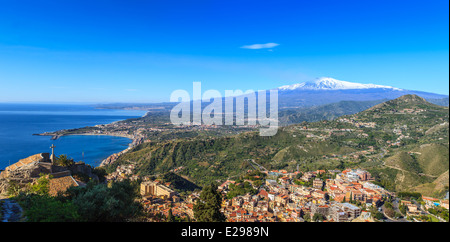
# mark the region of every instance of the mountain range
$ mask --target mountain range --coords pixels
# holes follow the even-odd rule
[[[433,93],[411,90],[402,89],[394,87],[372,84],[365,84],[342,81],[327,77],[323,77],[310,82],[304,82],[296,84],[284,86],[277,88],[278,92],[279,109],[304,107],[321,105],[343,101],[366,101],[385,100],[383,99],[391,100],[407,94],[414,94],[425,98],[427,101],[438,104],[448,104],[448,95],[437,94]]]
[[[296,84],[283,86],[278,88],[278,89],[283,91],[290,90],[333,90],[356,89],[374,89],[372,88],[390,89],[399,91],[403,91],[401,89],[389,86],[378,85],[374,84],[368,84],[354,83],[346,81],[342,81],[327,77],[322,77],[310,82],[304,82]]]
[[[365,84],[343,81],[327,77],[322,77],[310,82],[306,82],[290,85],[282,86],[271,90],[278,90],[278,102],[280,110],[286,109],[312,107],[341,102],[342,101],[349,101],[360,102],[358,101],[380,103],[387,100],[391,100],[407,94],[414,94],[424,98],[429,102],[443,106],[448,106],[449,100],[449,96],[447,95],[397,88],[396,87],[373,84]],[[177,103],[166,102],[162,103],[142,103],[138,104],[128,103],[103,104],[97,106],[102,108],[139,109],[151,111],[151,112],[170,111]],[[208,105],[204,101],[204,106]]]

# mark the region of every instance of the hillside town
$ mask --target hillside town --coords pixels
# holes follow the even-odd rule
[[[373,179],[370,173],[361,169],[347,169],[342,171],[334,170],[329,171],[321,170],[302,173],[298,172],[292,173],[282,170],[264,172],[267,178],[261,186],[255,187],[256,181],[261,181],[258,175],[254,181],[247,179],[243,182],[249,182],[257,192],[253,194],[249,193],[232,197],[227,196],[234,187],[244,185],[233,180],[228,180],[219,185],[218,189],[223,197],[221,211],[225,216],[227,222],[308,222],[312,221],[335,222],[368,222],[383,221],[380,219],[376,219],[372,212],[383,212],[383,205],[386,201],[397,199],[396,195],[373,183]],[[194,192],[183,198],[170,188],[171,184],[157,181],[145,181],[141,183],[142,202],[146,212],[148,221],[163,221],[170,216],[178,217],[182,222],[195,220],[193,208],[200,196],[200,192]],[[423,196],[424,206],[405,200],[401,200],[401,205],[406,207],[406,216],[415,216],[412,221],[421,221],[416,218],[426,213],[427,209],[438,206],[448,210],[448,200],[442,200]],[[333,177],[324,180],[320,177]],[[300,185],[299,181],[303,181],[305,185]]]

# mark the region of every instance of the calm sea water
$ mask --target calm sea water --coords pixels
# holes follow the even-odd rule
[[[78,135],[61,137],[57,140],[51,140],[49,136],[33,136],[33,134],[73,128],[78,128],[100,124],[105,124],[125,119],[144,116],[145,112],[141,111],[115,110],[97,109],[87,105],[67,105],[33,104],[0,104],[0,170],[22,159],[34,154],[41,153],[51,153],[50,145],[55,144],[55,155],[66,154],[77,161],[81,161],[94,166],[98,166],[102,160],[114,153],[119,152],[127,148],[131,140],[127,138],[108,136],[86,136]]]

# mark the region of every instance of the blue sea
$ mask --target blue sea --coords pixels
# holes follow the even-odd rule
[[[87,105],[45,104],[10,104],[0,103],[0,170],[4,169],[5,167],[31,155],[39,153],[51,153],[50,145],[55,144],[55,155],[65,154],[77,161],[82,161],[95,167],[99,165],[101,161],[110,155],[125,150],[132,141],[128,138],[108,136],[85,136],[81,135],[65,136],[53,141],[50,136],[35,136],[32,134],[55,131],[63,129],[69,129],[110,123],[121,120],[143,116],[146,111],[97,109],[93,106]]]

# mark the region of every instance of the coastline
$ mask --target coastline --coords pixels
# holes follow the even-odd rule
[[[89,132],[71,133],[64,133],[69,131],[74,132],[85,128],[89,128],[89,129],[102,127],[105,128],[115,124],[118,124],[119,122],[129,120],[127,119],[123,119],[106,124],[102,124],[81,128],[70,129],[60,130],[52,132],[46,132],[38,134],[32,134],[38,136],[51,136],[51,140],[56,140],[64,136],[106,136],[127,138],[131,140],[127,148],[119,152],[111,154],[107,158],[103,159],[98,167],[102,167],[112,163],[116,160],[123,154],[134,147],[142,143],[144,137],[140,134],[127,134],[116,132],[109,132],[103,133],[98,130]],[[148,115],[150,111],[148,111],[139,118],[142,118]]]
[[[120,156],[139,144],[140,144],[139,139],[140,138],[136,138],[129,135],[113,134],[106,134],[86,133],[82,133],[78,134],[67,134],[59,135],[54,138],[55,136],[47,134],[37,134],[40,136],[52,136],[52,140],[55,140],[65,136],[105,136],[118,137],[127,138],[131,140],[127,148],[119,152],[111,154],[106,158],[102,160],[98,166],[98,167],[102,167],[106,165],[108,165],[112,163],[120,157]]]
[[[43,133],[41,134],[34,134],[32,135],[41,136],[51,136],[52,138],[50,139],[55,140],[56,140],[62,137],[67,136],[75,136],[79,135],[86,136],[108,136],[119,137],[128,138],[132,140],[134,139],[133,136],[129,135],[117,134],[112,134],[94,133],[83,133],[65,134],[60,134],[56,135],[48,133]]]

